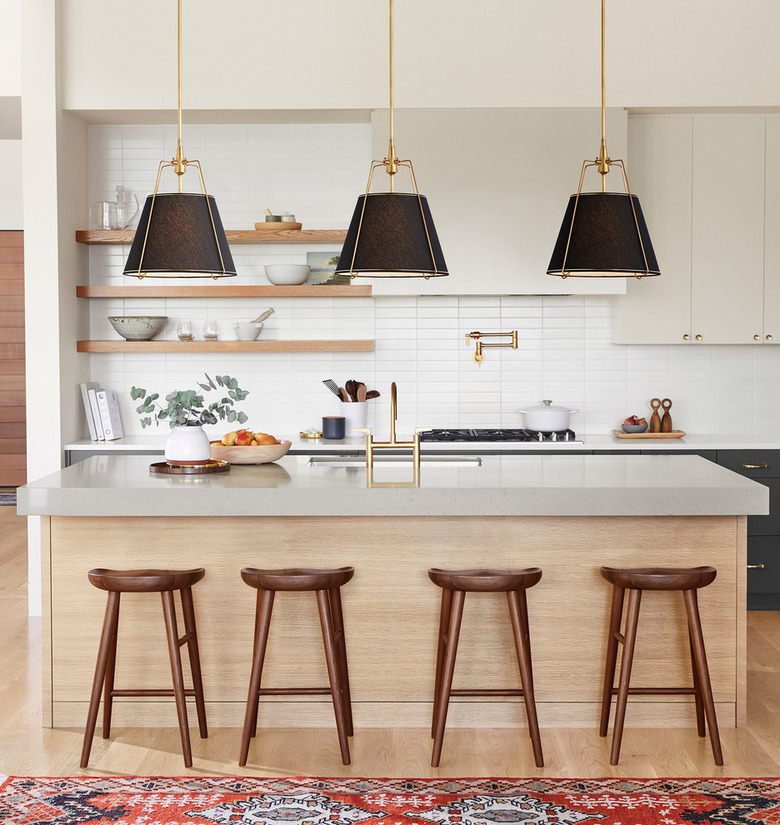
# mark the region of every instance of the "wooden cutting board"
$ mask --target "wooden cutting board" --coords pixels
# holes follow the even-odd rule
[[[633,439],[663,439],[680,438],[686,435],[685,431],[675,430],[668,432],[660,432],[652,433],[648,431],[641,433],[626,433],[621,430],[612,430],[613,434],[618,438]]]

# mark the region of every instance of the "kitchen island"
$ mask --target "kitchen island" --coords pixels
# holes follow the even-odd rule
[[[194,590],[209,723],[214,726],[239,726],[243,717],[252,645],[255,594],[238,576],[242,566],[270,567],[355,565],[355,578],[342,591],[356,728],[429,726],[430,720],[440,591],[427,578],[428,567],[543,567],[543,579],[528,595],[538,710],[541,726],[596,726],[611,588],[599,575],[598,566],[713,565],[719,570],[715,581],[699,598],[719,722],[727,728],[745,719],[745,630],[746,516],[768,513],[768,488],[697,456],[559,455],[538,456],[426,457],[416,478],[410,460],[378,461],[372,474],[356,459],[309,462],[307,455],[288,456],[272,465],[233,466],[228,474],[204,476],[151,476],[148,456],[95,456],[19,489],[19,514],[41,516],[44,595],[44,725],[82,727],[85,717],[106,594],[90,586],[85,573],[93,567],[206,567],[206,576]],[[519,687],[505,600],[499,593],[467,598],[454,687]],[[323,684],[325,671],[316,605],[309,594],[286,594],[275,605],[264,682],[268,687]],[[643,602],[633,681],[636,685],[689,684],[688,641],[678,594],[657,593]],[[170,676],[159,605],[154,598],[123,597],[116,686],[166,686]],[[452,701],[448,724],[455,726],[524,726],[522,699],[464,698]],[[334,724],[328,697],[269,697],[260,725],[295,726]],[[691,697],[632,697],[628,720],[632,726],[687,726],[695,723]],[[176,716],[169,702],[120,700],[113,711],[116,725],[171,725]]]

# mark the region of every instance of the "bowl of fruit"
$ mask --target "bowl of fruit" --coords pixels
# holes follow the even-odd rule
[[[277,440],[274,436],[267,433],[255,432],[245,429],[240,429],[226,434],[221,440],[211,441],[211,459],[227,461],[232,464],[262,464],[276,461],[286,454],[291,446],[291,441],[285,440]]]
[[[648,424],[645,418],[632,415],[625,419],[622,425],[622,428],[625,433],[644,433],[648,428]]]

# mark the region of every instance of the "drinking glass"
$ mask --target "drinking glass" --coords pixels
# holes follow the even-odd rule
[[[209,340],[217,340],[219,336],[218,322],[214,320],[208,320],[204,321],[203,334],[204,339]]]
[[[194,339],[194,334],[192,322],[187,320],[180,320],[177,324],[177,335],[179,340],[184,341],[190,341]]]

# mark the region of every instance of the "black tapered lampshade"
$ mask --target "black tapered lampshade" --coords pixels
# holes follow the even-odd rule
[[[237,274],[216,204],[213,196],[197,193],[159,193],[147,197],[124,270],[125,275],[152,277],[229,277]]]
[[[410,193],[370,193],[359,196],[336,269],[336,273],[370,277],[436,277],[449,275],[426,197]]]
[[[571,196],[547,272],[551,275],[562,276],[565,257],[565,275],[573,277],[595,277],[658,276],[660,272],[638,198],[634,195],[618,192],[596,192]]]

